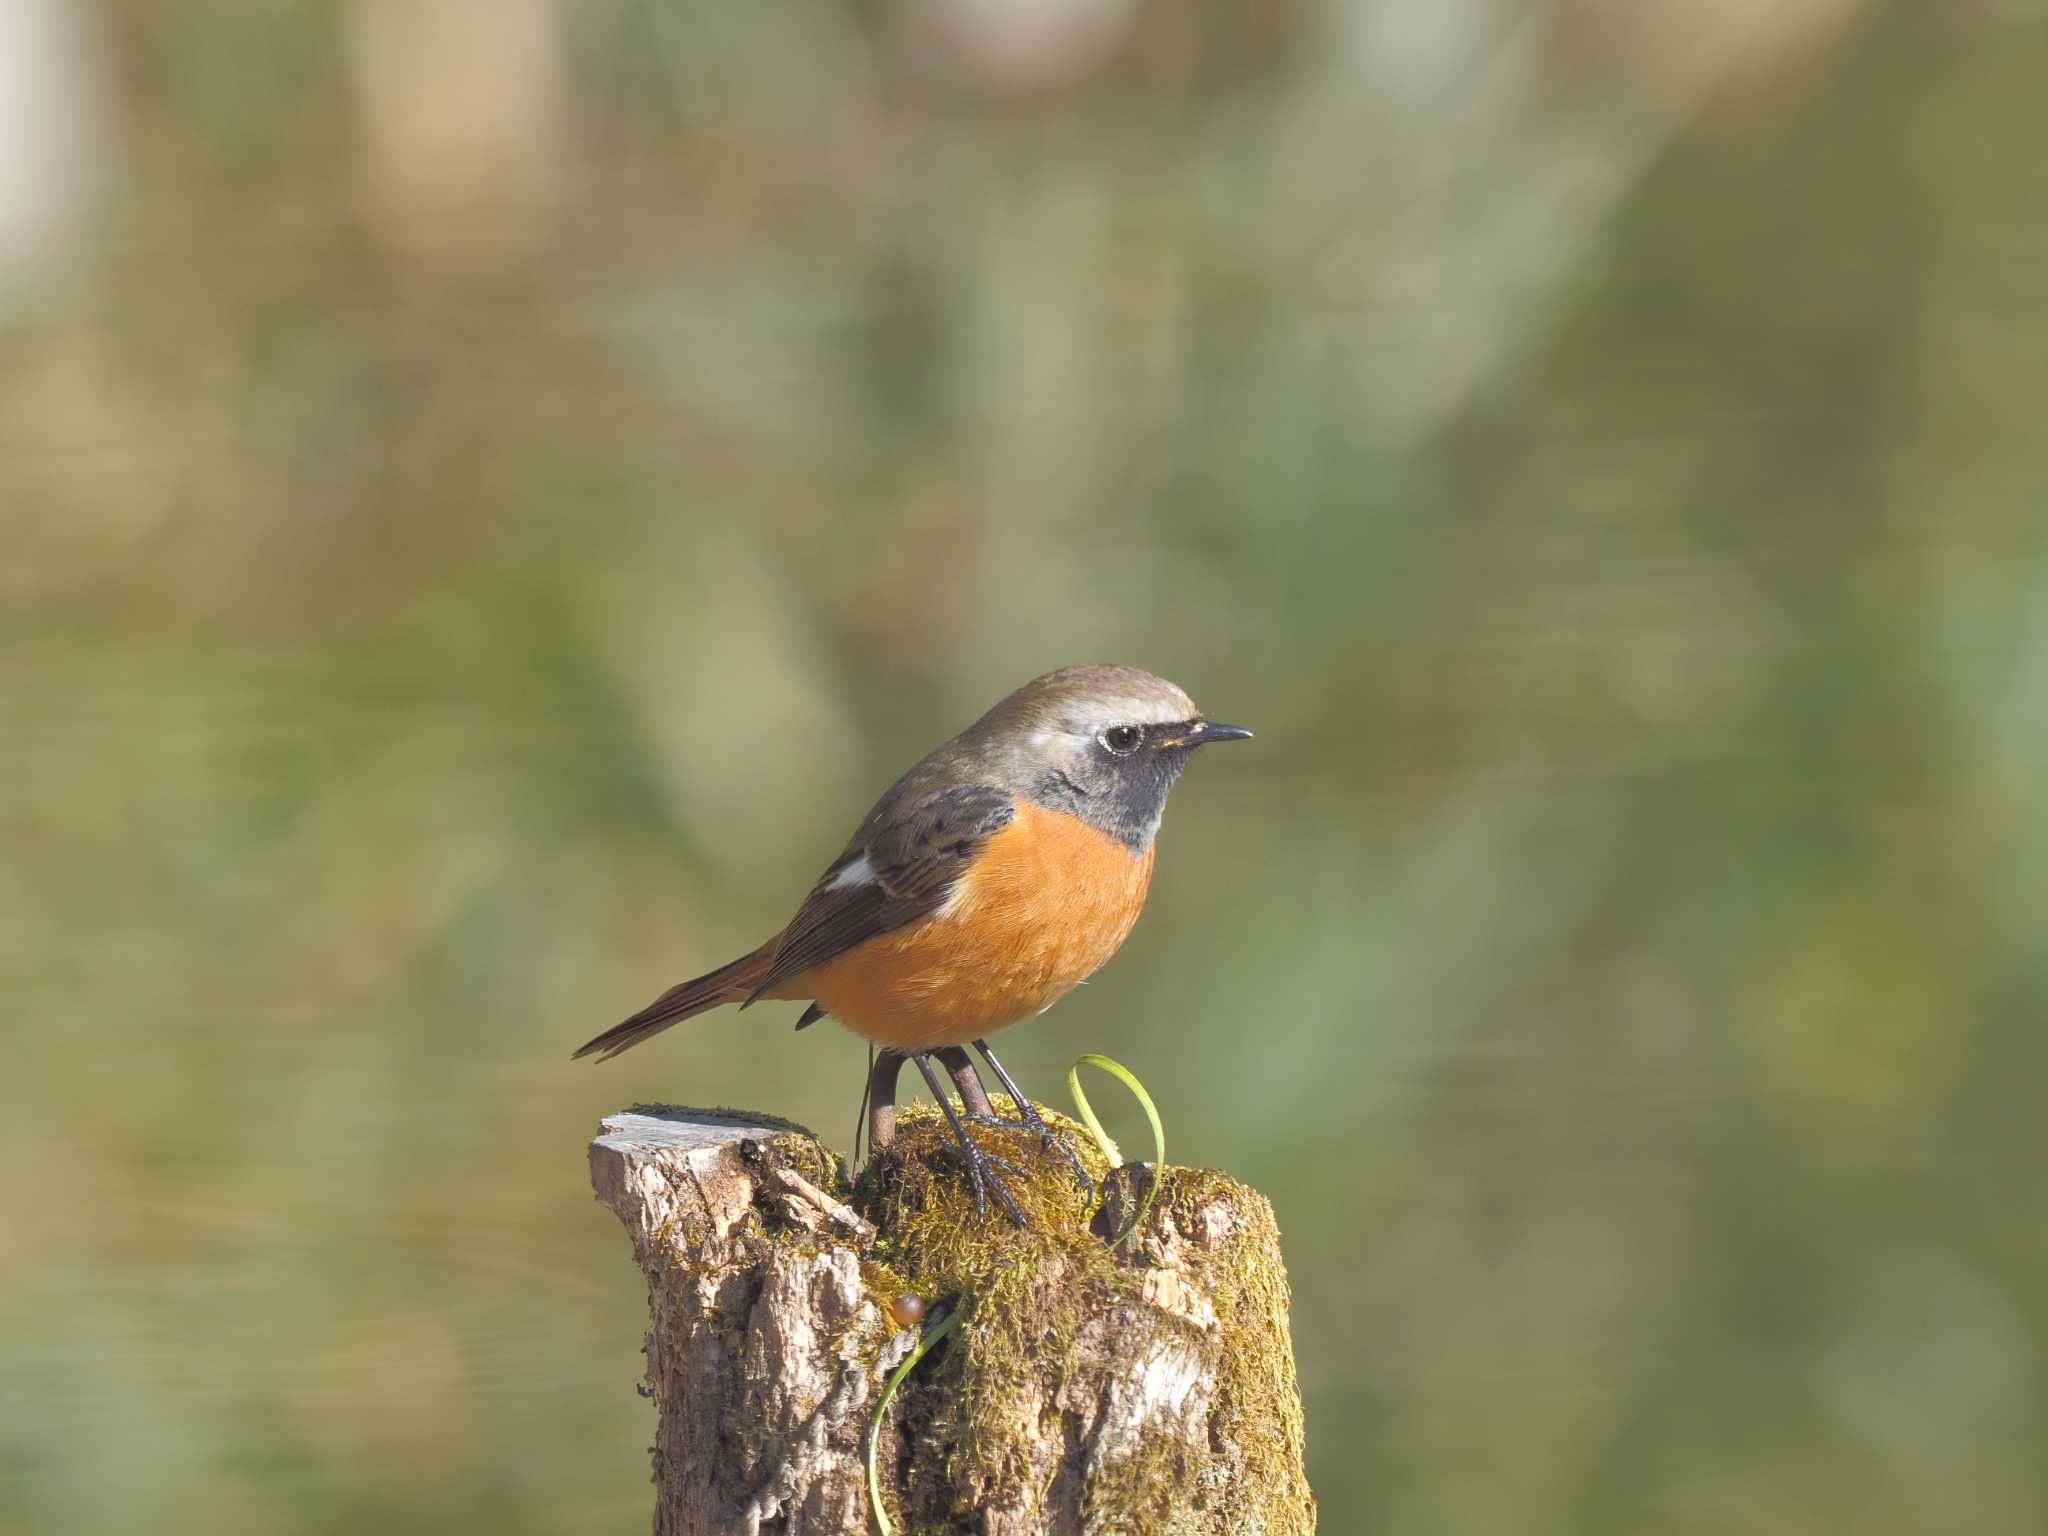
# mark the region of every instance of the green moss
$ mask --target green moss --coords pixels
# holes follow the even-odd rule
[[[890,1152],[870,1161],[856,1190],[856,1202],[881,1233],[873,1260],[891,1290],[913,1290],[931,1305],[967,1306],[964,1325],[919,1367],[899,1397],[898,1428],[908,1454],[900,1471],[905,1507],[898,1522],[908,1531],[944,1530],[975,1512],[978,1491],[999,1480],[1012,1418],[1021,1399],[1036,1396],[1041,1359],[1064,1359],[1091,1290],[1116,1284],[1115,1268],[1104,1243],[1087,1229],[1090,1211],[1085,1194],[1063,1161],[1048,1157],[1033,1133],[976,1127],[979,1144],[1027,1170],[1001,1175],[1031,1224],[1019,1230],[992,1204],[985,1215],[975,1213],[971,1189],[946,1121],[934,1106],[907,1106]],[[1076,1147],[1095,1179],[1109,1171],[1098,1150],[1082,1135]],[[1014,1106],[998,1095],[997,1112],[1014,1114]]]
[[[1112,1319],[1127,1345],[1133,1329],[1202,1354],[1221,1351],[1209,1442],[1234,1447],[1233,1464],[1209,1489],[1198,1486],[1193,1456],[1214,1467],[1210,1449],[1156,1434],[1101,1469],[1083,1497],[1088,1529],[1132,1536],[1221,1530],[1264,1536],[1313,1530],[1313,1515],[1301,1469],[1302,1427],[1287,1333],[1287,1290],[1269,1204],[1220,1173],[1170,1168],[1137,1243],[1113,1250],[1105,1239],[1127,1220],[1145,1172],[1112,1173],[1093,1142],[1071,1120],[1046,1112],[1056,1128],[1074,1133],[1077,1150],[1099,1186],[1109,1182],[1102,1212],[1092,1207],[1063,1160],[1049,1157],[1031,1132],[976,1128],[978,1141],[1026,1170],[1003,1178],[1031,1224],[1020,1231],[993,1207],[979,1216],[949,1128],[935,1106],[906,1108],[893,1147],[864,1171],[854,1199],[881,1234],[868,1268],[881,1302],[907,1288],[934,1302],[968,1307],[963,1324],[919,1367],[898,1397],[900,1528],[913,1534],[962,1530],[978,1512],[985,1490],[1007,1484],[1005,1457],[1016,1450],[1020,1420],[1039,1433],[1047,1414],[1059,1414],[1070,1446],[1078,1445],[1085,1427],[1057,1406],[1060,1372],[1089,1319]],[[1220,1325],[1214,1333],[1139,1298],[1145,1275],[1171,1243],[1175,1263],[1214,1295]],[[1196,1231],[1220,1209],[1259,1226],[1211,1249]]]
[[[1205,1283],[1217,1312],[1225,1343],[1211,1418],[1211,1443],[1234,1447],[1231,1464],[1213,1463],[1206,1501],[1219,1517],[1196,1525],[1170,1524],[1167,1531],[1222,1529],[1234,1536],[1267,1536],[1314,1529],[1314,1505],[1303,1470],[1305,1428],[1294,1370],[1289,1323],[1290,1299],[1274,1212],[1265,1197],[1216,1170],[1171,1169],[1147,1223],[1148,1234],[1168,1228],[1199,1239],[1201,1225],[1226,1209],[1239,1230],[1214,1248],[1199,1240],[1188,1243],[1180,1262]]]

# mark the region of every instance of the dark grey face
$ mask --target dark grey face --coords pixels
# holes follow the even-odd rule
[[[1207,743],[1248,738],[1251,732],[1205,721],[1193,700],[1178,686],[1140,669],[1117,665],[1067,667],[1026,683],[905,777],[970,778],[1049,808],[1075,814],[1140,853],[1151,846],[1170,789],[1195,748]]]
[[[1195,748],[1208,742],[1247,738],[1250,732],[1193,719],[1165,723],[1115,722],[1086,737],[1065,737],[1053,763],[1042,767],[1029,793],[1038,804],[1077,815],[1141,853],[1149,846],[1158,829],[1168,795]]]

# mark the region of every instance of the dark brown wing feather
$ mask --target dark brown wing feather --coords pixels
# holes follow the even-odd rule
[[[1009,793],[983,784],[958,785],[924,791],[908,781],[876,807],[841,857],[820,878],[783,934],[769,968],[746,1001],[750,1004],[774,987],[870,939],[919,919],[942,906],[982,843],[1014,818],[1014,799]],[[841,871],[865,856],[876,878],[856,884],[833,886]]]

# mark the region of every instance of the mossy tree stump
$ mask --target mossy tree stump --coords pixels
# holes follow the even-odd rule
[[[895,1321],[905,1295],[925,1301],[925,1329],[956,1307],[962,1320],[913,1370],[892,1400],[878,1440],[881,1492],[897,1530],[907,1533],[1117,1533],[1121,1536],[1289,1536],[1314,1531],[1315,1508],[1302,1471],[1302,1419],[1288,1328],[1288,1296],[1273,1213],[1262,1195],[1216,1172],[1170,1168],[1136,1238],[1112,1248],[1153,1173],[1148,1166],[1109,1171],[1083,1137],[1077,1141],[1104,1193],[1092,1209],[1069,1171],[1023,1133],[977,1129],[985,1144],[1031,1170],[1007,1180],[1033,1221],[1021,1232],[994,1210],[979,1218],[936,1109],[907,1109],[894,1145],[852,1184],[807,1131],[763,1116],[653,1107],[608,1118],[589,1151],[595,1189],[626,1225],[648,1282],[647,1389],[659,1409],[653,1457],[658,1536],[858,1534],[870,1530],[864,1442],[883,1384],[920,1333]]]

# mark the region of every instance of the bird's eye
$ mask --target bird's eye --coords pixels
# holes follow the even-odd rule
[[[1118,756],[1128,755],[1136,750],[1142,741],[1142,732],[1139,727],[1131,725],[1113,726],[1102,733],[1099,739],[1106,750]]]

